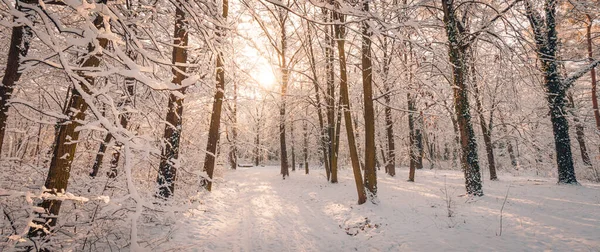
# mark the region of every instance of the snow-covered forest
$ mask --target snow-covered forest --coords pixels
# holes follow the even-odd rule
[[[596,70],[600,64],[600,3],[596,0],[371,0],[357,1],[277,0],[0,0],[0,190],[0,251],[439,251],[522,250],[597,251],[600,247],[600,122]]]

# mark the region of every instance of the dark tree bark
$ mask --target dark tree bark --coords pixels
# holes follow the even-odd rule
[[[558,171],[558,183],[565,184],[578,184],[575,173],[573,162],[572,152],[570,144],[569,128],[568,121],[564,114],[566,106],[566,94],[567,90],[572,83],[584,73],[594,68],[600,61],[594,61],[588,67],[568,78],[562,79],[559,72],[559,67],[556,55],[558,48],[558,36],[556,28],[556,0],[546,0],[544,5],[545,19],[534,9],[530,1],[525,0],[526,11],[526,15],[533,30],[538,58],[541,63],[540,68],[544,78],[544,85],[547,92],[547,98],[553,130]]]
[[[444,14],[443,19],[448,39],[448,47],[449,60],[452,67],[454,96],[454,103],[457,123],[460,135],[460,143],[462,151],[461,161],[461,165],[465,173],[465,178],[466,190],[468,194],[476,196],[482,196],[483,192],[481,182],[481,177],[478,157],[476,140],[471,121],[470,108],[468,100],[468,92],[466,84],[468,74],[467,59],[467,50],[470,43],[465,35],[465,29],[463,25],[456,15],[457,14],[453,0],[441,0]]]
[[[212,188],[212,181],[217,154],[217,148],[220,136],[220,125],[225,86],[225,74],[223,58],[223,52],[222,48],[224,44],[225,30],[219,27],[216,33],[217,43],[222,47],[218,49],[216,63],[216,92],[214,97],[209,130],[206,152],[203,170],[207,173],[208,178],[202,182],[203,186],[210,192]],[[222,20],[226,20],[228,15],[228,0],[223,0],[222,5]]]
[[[11,40],[8,54],[7,63],[0,87],[0,158],[2,153],[2,148],[5,135],[5,132],[8,115],[9,106],[8,102],[12,95],[16,82],[18,82],[22,74],[19,68],[20,68],[22,59],[26,57],[29,49],[29,45],[33,35],[30,27],[26,25],[19,25],[12,28]],[[28,8],[19,5],[20,1],[16,1],[16,10],[28,13],[32,11]]]
[[[365,185],[369,193],[369,197],[372,201],[376,198],[377,192],[376,156],[375,133],[375,124],[372,79],[371,39],[372,32],[367,21],[362,21],[362,46],[361,51],[362,73],[364,108],[365,136],[365,164],[364,168],[365,172]],[[369,6],[368,1],[364,1],[362,5],[362,9],[365,13],[369,13]]]
[[[334,25],[335,35],[337,42],[337,46],[339,58],[340,72],[340,91],[341,95],[340,110],[343,111],[347,136],[350,155],[354,177],[358,195],[358,204],[362,204],[366,202],[367,197],[363,183],[358,154],[356,147],[353,124],[350,108],[346,66],[345,43],[345,17],[341,14],[334,11],[333,15],[334,17],[334,21],[338,24]],[[333,181],[333,175],[332,177],[332,183]]]
[[[416,157],[415,164],[416,169],[423,169],[424,147],[423,125],[423,119],[422,112],[423,111],[419,112],[416,119],[415,120],[415,144],[415,153]],[[413,105],[416,113],[416,101]]]
[[[414,119],[416,111],[414,103],[415,103],[413,96],[409,93],[407,93],[408,116],[409,132],[409,177],[408,181],[414,182],[415,178],[415,171],[417,167],[417,154],[416,145],[415,140],[416,142],[415,125]]]
[[[88,108],[88,106],[79,90],[88,93],[95,82],[94,77],[87,76],[83,73],[78,73],[82,75],[87,83],[82,82],[78,83],[79,87],[70,88],[71,94],[68,103],[66,111],[69,120],[65,122],[61,122],[58,127],[58,131],[53,148],[53,152],[47,177],[44,185],[48,193],[54,194],[66,191],[70,174],[72,162],[74,158],[80,132],[77,128],[85,118],[85,113]],[[32,222],[44,228],[30,227],[28,237],[42,237],[46,235],[44,229],[51,230],[56,224],[62,201],[58,200],[46,199],[39,206],[43,208],[43,212],[38,212],[41,216]],[[100,55],[90,55],[81,65],[82,69],[99,67],[100,62]],[[100,15],[95,18],[94,23],[99,30],[103,27],[103,17]],[[104,38],[98,38],[98,43],[103,49],[107,46],[108,40]],[[88,52],[94,52],[95,49],[92,43],[88,47]]]
[[[103,158],[106,152],[107,147],[112,139],[112,134],[108,133],[103,140],[104,141],[100,144],[98,152],[97,152],[95,160],[93,164],[92,169],[90,173],[90,177],[96,177],[103,162]]]
[[[168,111],[166,117],[166,123],[163,138],[166,143],[162,152],[157,179],[158,189],[157,197],[168,198],[172,196],[174,192],[177,172],[177,167],[175,167],[175,163],[179,155],[179,148],[182,125],[183,98],[174,94],[169,94]],[[185,75],[187,68],[181,65],[187,62],[187,56],[188,35],[187,28],[188,24],[185,17],[185,13],[182,6],[179,3],[176,7],[175,20],[174,37],[172,57],[172,61],[174,65],[180,64],[180,66],[174,66],[172,72],[174,76],[172,82],[177,85],[181,85],[182,81],[187,77]],[[184,89],[179,90],[184,93]]]

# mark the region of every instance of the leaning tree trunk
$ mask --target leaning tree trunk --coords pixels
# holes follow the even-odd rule
[[[70,175],[71,167],[75,154],[78,143],[80,131],[77,129],[85,119],[85,115],[88,105],[80,92],[84,92],[88,93],[95,82],[94,78],[81,73],[87,83],[79,82],[76,87],[71,88],[71,94],[66,111],[69,119],[67,122],[61,122],[56,137],[48,174],[44,186],[49,193],[54,194],[66,191]],[[62,201],[53,199],[45,199],[40,205],[44,212],[38,212],[41,218],[34,219],[33,222],[38,225],[32,226],[29,230],[28,237],[42,237],[46,235],[46,230],[51,230],[56,224]],[[99,55],[90,55],[81,65],[81,69],[97,68],[100,63]],[[100,30],[103,26],[103,19],[100,14],[94,21],[95,26]],[[107,46],[108,40],[104,38],[99,38],[98,43],[103,49]],[[88,52],[93,52],[97,49],[91,43],[88,47]]]
[[[453,77],[454,103],[456,118],[460,135],[460,143],[462,151],[461,160],[461,165],[465,173],[465,184],[467,193],[476,196],[482,196],[483,192],[481,182],[481,177],[478,157],[476,140],[471,121],[470,109],[468,99],[468,91],[466,86],[466,82],[468,73],[466,54],[468,45],[461,31],[464,29],[455,15],[456,11],[453,5],[453,1],[442,0],[444,18],[443,18],[449,44],[448,51],[450,64],[452,68]]]
[[[371,43],[371,38],[372,33],[369,26],[368,21],[362,21],[362,46],[361,50],[362,72],[364,112],[365,134],[365,164],[364,168],[365,174],[365,185],[369,193],[369,197],[372,201],[376,198],[377,192],[376,159],[375,132],[374,104],[373,99],[372,74]],[[369,11],[369,6],[368,1],[364,1],[362,10],[367,14]]]
[[[225,75],[223,57],[223,52],[225,32],[224,28],[218,27],[216,33],[218,48],[216,63],[216,92],[214,96],[213,105],[207,143],[206,152],[203,170],[207,173],[208,177],[202,183],[207,190],[211,192],[212,186],[212,180],[215,167],[215,163],[217,155],[217,147],[219,142],[220,134],[219,132],[225,87]],[[228,12],[228,0],[223,0],[222,7],[222,19],[224,22],[227,18]]]
[[[343,113],[344,117],[349,149],[351,160],[354,177],[358,195],[358,204],[362,204],[366,202],[367,197],[363,183],[358,154],[356,146],[353,124],[350,108],[349,98],[349,94],[347,78],[345,47],[345,29],[344,25],[345,19],[343,15],[334,11],[333,15],[335,20],[339,24],[334,25],[335,34],[337,41],[337,46],[339,58],[340,72],[340,90],[341,96],[340,109]]]
[[[10,41],[7,63],[0,87],[0,158],[2,153],[2,147],[5,135],[5,132],[8,115],[9,106],[8,102],[12,95],[15,84],[18,82],[21,76],[20,68],[22,59],[26,57],[29,49],[29,45],[32,38],[32,32],[30,27],[26,25],[21,25],[12,27],[11,43]],[[19,5],[20,1],[16,1],[16,10],[28,13],[32,10]],[[31,14],[27,14],[29,17]]]
[[[166,123],[163,138],[166,143],[162,152],[157,179],[158,189],[157,197],[168,198],[172,196],[174,192],[177,169],[175,165],[179,155],[179,148],[182,125],[183,98],[172,93],[169,95],[168,110],[166,117]],[[176,8],[175,19],[173,56],[172,61],[174,65],[172,72],[174,76],[172,83],[177,85],[181,85],[183,80],[187,77],[185,75],[187,68],[184,66],[187,61],[187,53],[188,37],[187,28],[188,24],[185,17],[185,13],[182,6],[178,5]],[[181,90],[183,93],[185,90]]]

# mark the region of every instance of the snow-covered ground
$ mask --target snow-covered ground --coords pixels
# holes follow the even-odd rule
[[[289,179],[281,180],[278,167],[253,167],[224,172],[224,177],[218,180],[212,193],[207,193],[201,206],[179,219],[169,240],[161,244],[154,251],[406,251],[600,251],[600,185],[584,183],[580,186],[557,185],[554,179],[527,177],[500,176],[500,181],[484,181],[484,197],[470,198],[465,196],[462,174],[458,171],[419,170],[414,183],[406,182],[407,169],[399,169],[395,178],[378,173],[379,201],[377,205],[371,203],[356,205],[356,192],[350,172],[346,170],[341,171],[339,185],[326,182],[323,170],[313,170],[308,176],[302,171],[292,172]]]

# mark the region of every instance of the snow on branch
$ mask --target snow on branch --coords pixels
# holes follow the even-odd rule
[[[600,59],[595,59],[597,60],[592,61],[592,63],[582,68],[566,78],[562,81],[562,82],[565,87],[569,87],[578,79],[584,75],[588,72],[593,68],[599,65],[600,65]]]

